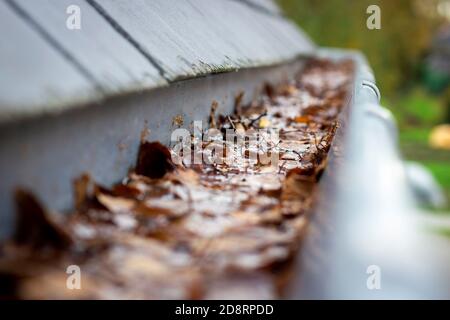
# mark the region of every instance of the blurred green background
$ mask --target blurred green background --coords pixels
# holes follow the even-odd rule
[[[382,104],[391,109],[397,119],[400,131],[400,143],[403,154],[408,160],[418,161],[427,166],[444,189],[450,204],[450,150],[431,147],[429,141],[430,132],[437,125],[450,122],[450,0],[313,0],[278,0],[285,14],[299,24],[319,46],[341,47],[362,50],[367,57],[375,73],[378,85],[383,95]],[[381,30],[369,30],[366,25],[366,21],[370,14],[366,13],[368,5],[378,5],[381,11]],[[450,211],[448,206],[442,211]]]

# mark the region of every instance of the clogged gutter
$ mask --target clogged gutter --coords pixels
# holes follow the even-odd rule
[[[237,101],[235,114],[217,116],[212,108],[210,126],[218,130],[206,140],[191,136],[192,156],[170,150],[157,142],[142,142],[135,169],[120,183],[108,189],[96,184],[86,174],[75,182],[76,209],[68,215],[50,215],[29,192],[17,191],[16,198],[18,212],[17,227],[13,238],[2,246],[0,252],[0,298],[159,299],[278,298],[288,275],[288,264],[293,259],[306,228],[318,180],[325,167],[327,155],[338,124],[338,115],[345,105],[352,81],[353,67],[349,61],[333,62],[322,60],[310,60],[297,78],[277,87],[266,87],[265,93],[249,106],[243,106]],[[244,141],[240,148],[223,139],[228,128],[237,136],[248,132],[264,140],[264,146],[251,147]],[[65,273],[70,265],[81,271],[81,282]],[[263,154],[276,162],[260,161]],[[200,164],[192,159],[203,159]],[[74,289],[80,283],[82,289]]]

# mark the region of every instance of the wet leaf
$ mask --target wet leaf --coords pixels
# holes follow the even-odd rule
[[[174,171],[175,167],[171,159],[171,154],[168,148],[158,142],[143,142],[140,146],[138,156],[135,172],[140,175],[146,176],[150,178],[155,179],[161,178],[168,172]]]
[[[69,247],[72,243],[72,237],[58,224],[54,220],[43,208],[34,196],[30,192],[23,190],[17,190],[15,194],[15,198],[17,209],[17,217],[16,226],[13,238],[16,244],[29,246],[36,249],[41,248],[48,248],[61,250]]]
[[[101,193],[98,193],[96,196],[98,201],[110,211],[114,213],[127,212],[131,211],[135,206],[135,201],[127,198],[120,197],[116,197]]]
[[[141,141],[135,169],[120,183],[108,188],[98,185],[86,173],[74,182],[75,213],[59,217],[61,221],[48,214],[32,195],[24,191],[17,191],[18,222],[13,245],[0,246],[0,284],[5,284],[4,290],[0,287],[0,293],[14,298],[113,299],[188,299],[228,297],[239,298],[275,298],[281,283],[289,283],[289,278],[283,270],[288,268],[305,233],[317,193],[317,182],[326,166],[328,153],[338,126],[338,116],[345,103],[352,77],[352,67],[346,62],[333,62],[325,60],[310,60],[297,78],[278,86],[266,85],[262,94],[246,106],[242,104],[243,94],[236,96],[235,114],[216,116],[217,102],[211,104],[210,127],[218,130],[208,141],[195,141],[206,149],[196,152],[205,159],[223,160],[218,163],[212,161],[200,164],[184,163],[176,166],[172,161],[170,150],[158,142]],[[65,288],[65,267],[72,264],[80,265],[83,271],[83,290],[73,293]],[[231,128],[238,139],[246,134],[265,143],[252,147],[243,140],[237,143],[226,141],[223,136]],[[51,249],[60,253],[56,258],[43,249]],[[207,147],[214,147],[215,153],[207,152]],[[174,118],[173,125],[180,125],[181,121]]]

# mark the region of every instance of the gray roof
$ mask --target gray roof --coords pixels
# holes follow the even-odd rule
[[[175,81],[244,68],[277,64],[314,51],[314,44],[294,24],[283,17],[275,4],[270,0],[183,0],[41,0],[37,1],[19,0],[0,1],[0,32],[3,40],[0,45],[0,122],[46,113],[52,113],[76,106],[84,105],[117,95],[122,95],[167,85]],[[66,27],[68,5],[78,5],[81,10],[81,30],[71,30]]]

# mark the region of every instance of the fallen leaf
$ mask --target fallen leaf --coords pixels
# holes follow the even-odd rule
[[[98,200],[105,208],[114,213],[127,212],[131,211],[135,206],[136,203],[135,200],[129,199],[130,198],[117,197],[101,193],[100,193],[96,195],[97,200]]]
[[[19,245],[26,245],[36,249],[43,248],[48,248],[62,250],[68,248],[73,242],[71,237],[67,231],[60,225],[46,212],[38,201],[30,192],[20,189],[15,192],[15,198],[17,210],[17,218],[15,230],[13,238],[15,243]]]
[[[171,159],[171,154],[168,148],[158,142],[143,142],[140,146],[138,156],[135,172],[140,175],[146,176],[153,179],[161,178],[168,172],[174,171],[175,167]]]

